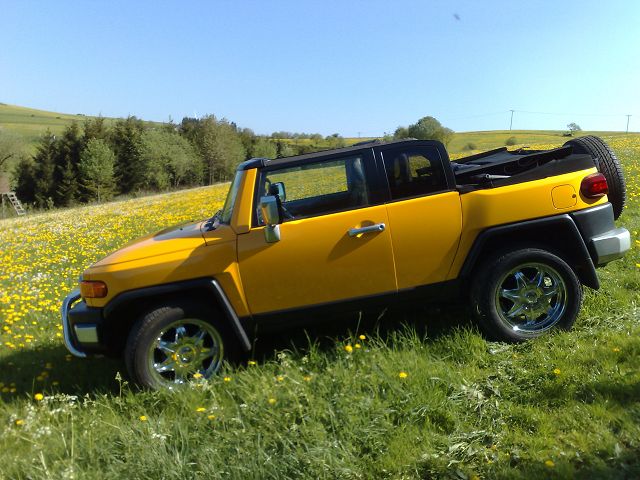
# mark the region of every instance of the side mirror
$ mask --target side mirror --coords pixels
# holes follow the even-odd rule
[[[260,198],[260,208],[262,216],[266,224],[265,229],[265,239],[267,243],[274,243],[280,240],[280,233],[279,224],[282,223],[281,207],[279,197],[272,195],[266,196]]]
[[[285,186],[283,182],[278,182],[271,184],[269,188],[269,195],[271,195],[278,196],[281,202],[287,201],[286,200],[286,191]]]

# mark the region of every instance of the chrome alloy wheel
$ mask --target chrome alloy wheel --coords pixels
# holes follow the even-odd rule
[[[159,383],[168,385],[183,384],[198,374],[205,378],[209,377],[220,369],[224,354],[222,336],[210,323],[196,319],[181,319],[169,325],[160,332],[148,351],[148,359],[150,370]]]
[[[526,263],[514,268],[501,278],[496,289],[495,302],[498,315],[501,321],[509,328],[524,334],[537,335],[549,329],[560,321],[567,307],[567,287],[561,275],[553,268],[548,265],[540,263]]]

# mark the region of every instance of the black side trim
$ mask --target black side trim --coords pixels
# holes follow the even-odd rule
[[[462,279],[470,279],[474,268],[481,260],[480,256],[491,247],[491,243],[503,241],[515,235],[517,242],[521,236],[528,239],[536,238],[533,232],[537,233],[548,244],[555,246],[569,257],[569,263],[575,270],[582,283],[594,289],[599,289],[599,281],[592,258],[586,246],[585,242],[572,218],[567,214],[563,214],[489,228],[478,235],[464,263],[459,276]]]
[[[171,283],[131,290],[122,293],[113,298],[104,308],[103,313],[104,318],[107,319],[119,308],[130,302],[144,298],[160,296],[178,292],[184,292],[200,288],[203,288],[211,292],[217,302],[218,306],[224,311],[228,321],[241,344],[246,351],[250,350],[251,345],[246,332],[243,327],[236,313],[223,290],[217,281],[211,278],[202,278],[191,280]]]
[[[388,307],[401,307],[419,303],[429,303],[446,302],[459,298],[459,282],[455,280],[416,287],[395,292],[386,292],[375,295],[355,298],[285,310],[257,314],[250,318],[241,319],[243,325],[246,330],[274,331],[293,326],[301,326],[315,323],[329,316],[345,313],[372,310]]]

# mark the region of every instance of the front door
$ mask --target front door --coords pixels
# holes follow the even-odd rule
[[[367,168],[373,168],[373,159],[369,153],[357,153],[348,156],[313,162],[276,164],[263,170],[257,180],[258,198],[268,190],[269,186],[279,182],[283,198],[284,221],[280,226],[280,240],[274,243],[266,243],[261,217],[257,216],[249,233],[238,236],[238,258],[242,282],[251,314],[256,314],[325,305],[349,299],[358,299],[397,291],[387,210],[384,204],[374,205],[367,180]],[[363,231],[353,230],[371,226]]]

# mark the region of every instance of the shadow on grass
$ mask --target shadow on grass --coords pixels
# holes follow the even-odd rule
[[[310,343],[315,344],[320,351],[330,351],[336,348],[336,340],[357,336],[363,334],[370,338],[379,338],[391,348],[398,339],[398,334],[407,329],[415,331],[419,338],[429,341],[450,333],[457,327],[473,328],[474,324],[471,320],[466,307],[446,305],[444,306],[431,306],[410,310],[395,310],[384,312],[366,312],[337,316],[316,321],[311,326],[307,323],[303,326],[291,326],[287,329],[275,332],[261,333],[257,337],[252,355],[256,359],[263,361],[271,360],[278,351],[289,350],[303,354],[309,349]]]
[[[508,468],[497,469],[489,474],[487,478],[515,480],[525,480],[541,478],[557,478],[589,480],[636,479],[640,477],[640,458],[632,449],[622,448],[620,452],[609,455],[602,452],[584,452],[583,458],[566,459],[556,458],[551,465],[545,464],[545,460],[523,460],[513,463]]]
[[[105,393],[118,393],[119,385],[115,378],[118,371],[124,372],[124,364],[117,360],[105,358],[93,358],[81,359],[72,357],[63,345],[38,347],[32,350],[19,351],[3,358],[0,380],[7,388],[16,388],[14,393],[2,393],[1,400],[8,402],[41,392],[46,394],[59,393],[78,395]]]
[[[288,350],[304,355],[311,343],[323,352],[335,349],[336,341],[350,336],[364,334],[368,337],[378,337],[392,348],[398,334],[407,328],[415,330],[420,338],[434,339],[451,332],[454,327],[472,326],[465,309],[448,306],[408,311],[392,311],[380,316],[380,312],[356,314],[322,319],[311,326],[290,327],[276,332],[259,335],[251,356],[261,361],[273,360],[279,351]],[[121,360],[101,357],[80,359],[70,355],[63,345],[55,346],[43,346],[32,350],[18,351],[3,358],[0,379],[4,386],[16,392],[0,393],[0,398],[7,403],[40,392],[48,394],[59,393],[78,395],[107,393],[116,395],[119,391],[119,383],[115,378],[119,371],[126,380],[126,368]]]

